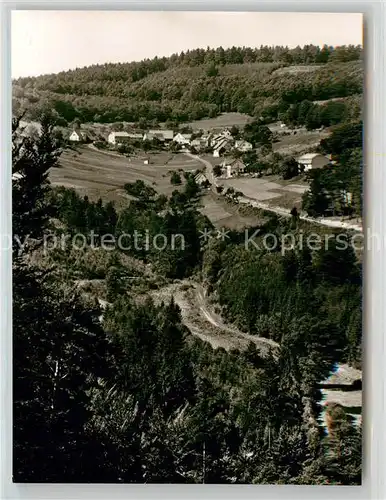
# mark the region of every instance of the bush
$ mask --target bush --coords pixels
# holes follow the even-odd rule
[[[220,176],[222,172],[221,167],[220,165],[215,165],[213,168],[213,174],[217,177],[219,177]]]
[[[282,163],[280,170],[280,173],[283,179],[286,180],[290,179],[298,175],[299,171],[299,167],[297,161],[292,157],[287,159]]]
[[[177,172],[173,172],[171,175],[171,179],[170,181],[172,185],[180,185],[182,182],[180,174]]]

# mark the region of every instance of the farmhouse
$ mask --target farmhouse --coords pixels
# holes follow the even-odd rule
[[[243,140],[239,140],[235,142],[235,144],[234,148],[242,152],[246,152],[252,150],[253,147],[251,143],[247,141]]]
[[[220,135],[222,134],[211,134],[210,137],[211,144],[212,146],[224,139],[225,138]]]
[[[212,145],[213,145],[218,142],[225,139],[229,141],[233,141],[233,137],[229,130],[228,129],[224,129],[223,131],[212,136]]]
[[[108,137],[108,142],[114,145],[121,144],[128,141],[130,138],[129,134],[126,132],[120,131],[122,132],[111,132]]]
[[[169,142],[173,141],[174,136],[174,132],[171,130],[163,130],[157,129],[159,130],[150,130],[146,133],[144,134],[143,139],[144,140],[152,140],[156,138],[157,139],[163,142]]]
[[[88,139],[87,133],[78,129],[74,130],[73,130],[69,137],[69,140],[73,142],[86,142]]]
[[[232,135],[229,129],[225,129],[220,133],[220,137],[228,139],[232,139]]]
[[[207,147],[211,146],[213,139],[213,135],[210,133],[208,133],[203,135],[202,134],[201,139],[202,143],[204,143],[204,146]]]
[[[222,171],[226,178],[236,177],[241,174],[245,173],[245,164],[239,159],[236,159],[232,160],[224,160],[221,166]]]
[[[142,140],[143,136],[141,133],[128,133],[129,139],[134,141],[137,140]]]
[[[205,146],[205,145],[204,141],[203,141],[198,138],[197,139],[193,139],[190,143],[190,146],[196,148],[194,149],[199,149],[203,146]]]
[[[200,172],[194,177],[195,182],[199,185],[208,185],[209,183],[209,182],[204,173]]]
[[[163,142],[164,140],[162,135],[158,133],[146,132],[143,136],[143,141],[152,141],[155,139],[157,139]]]
[[[213,153],[213,157],[218,157],[230,148],[230,143],[228,139],[224,138],[219,141],[215,143]]]
[[[304,168],[304,171],[308,171],[313,169],[322,168],[328,164],[329,162],[328,158],[320,154],[316,153],[308,153],[303,155],[297,159],[299,166]]]
[[[177,143],[183,146],[185,145],[189,145],[191,141],[192,134],[186,134],[178,133],[174,136],[173,141],[173,142]]]

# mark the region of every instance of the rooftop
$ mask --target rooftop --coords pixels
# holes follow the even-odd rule
[[[173,139],[174,135],[174,134],[173,130],[164,130],[158,129],[156,130],[149,130],[149,134],[157,135],[161,135],[166,139]]]
[[[121,131],[122,132],[113,131],[115,132],[111,132],[117,137],[129,137],[129,134],[127,132]]]
[[[324,156],[319,153],[306,153],[298,158],[298,161],[312,160],[313,159],[316,157],[320,156]]]

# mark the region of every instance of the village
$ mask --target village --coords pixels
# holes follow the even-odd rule
[[[363,274],[367,269],[367,249],[374,257],[374,235],[362,226],[364,174],[368,159],[364,154],[364,84],[375,75],[363,46],[363,25],[371,35],[377,8],[363,14],[352,12],[268,12],[162,9],[147,4],[139,8],[50,9],[6,8],[4,19],[10,40],[6,66],[12,80],[12,94],[6,96],[4,111],[12,112],[3,130],[5,159],[3,209],[5,312],[3,331],[7,336],[4,404],[6,484],[4,499],[19,497],[19,484],[79,486],[103,485],[191,485],[233,487],[281,485],[297,492],[306,487],[356,487],[362,484],[363,453],[362,392],[363,342],[373,332],[363,326]],[[372,470],[381,440],[370,449]],[[371,137],[372,146],[379,146],[380,126]],[[379,229],[379,213],[368,220]]]
[[[85,131],[79,127],[73,129],[67,139],[73,143],[90,143],[101,149],[107,149],[130,155],[136,148],[145,152],[156,149],[187,153],[198,155],[204,155],[206,159],[210,159],[215,177],[222,179],[228,179],[243,176],[257,177],[248,159],[257,159],[247,153],[255,152],[259,157],[261,151],[250,142],[242,137],[242,132],[236,127],[224,128],[220,131],[216,130],[206,131],[201,130],[194,133],[176,132],[165,129],[151,129],[143,133],[122,131],[112,131],[108,134],[101,135],[89,130]],[[331,162],[331,158],[312,151],[295,156],[299,174],[310,170],[323,167]],[[293,129],[291,132],[285,124],[280,123],[267,127],[273,130],[273,137],[278,141],[280,137],[297,133]],[[148,164],[150,160],[145,158],[143,163]],[[200,179],[205,183],[205,179],[201,175]],[[209,183],[211,179],[206,179]]]
[[[361,220],[350,216],[353,200],[353,192],[341,188],[338,200],[326,192],[327,206],[323,217],[313,217],[304,210],[303,196],[310,191],[310,174],[328,167],[339,168],[333,156],[320,148],[321,142],[332,133],[328,128],[312,130],[278,121],[266,125],[258,120],[235,124],[239,116],[225,114],[205,127],[205,122],[201,127],[188,123],[169,128],[162,124],[148,129],[128,122],[100,125],[95,123],[81,124],[75,121],[68,127],[55,127],[60,136],[70,146],[61,159],[62,170],[50,173],[50,180],[55,185],[64,185],[96,199],[100,197],[121,204],[124,195],[122,186],[127,182],[139,179],[152,186],[161,194],[170,195],[184,185],[186,173],[193,174],[196,184],[202,188],[203,212],[213,221],[233,225],[235,216],[229,216],[230,205],[226,208],[221,199],[236,205],[267,210],[285,217],[295,213],[305,220],[313,220],[323,225],[361,231]],[[236,215],[236,227],[250,221]],[[34,122],[23,122],[26,131],[37,127]],[[342,215],[342,208],[348,213]],[[100,173],[96,177],[92,172]]]

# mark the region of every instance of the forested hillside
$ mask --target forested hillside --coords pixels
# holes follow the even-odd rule
[[[356,119],[360,108],[357,97],[362,93],[363,82],[362,51],[360,47],[318,47],[310,45],[301,48],[274,47],[217,49],[199,49],[173,55],[168,58],[156,58],[136,63],[104,64],[33,78],[21,78],[13,82],[13,106],[15,114],[27,108],[27,118],[36,119],[43,108],[49,106],[56,110],[58,122],[64,125],[78,118],[81,122],[97,122],[106,123],[126,121],[130,122],[159,121],[185,122],[206,117],[214,117],[223,112],[240,112],[272,120],[288,115],[288,121],[297,121],[289,107],[304,100],[317,101],[355,96],[355,107],[352,101],[346,107],[347,117]]]
[[[22,252],[14,239],[13,280],[13,410],[14,426],[13,480],[19,482],[76,482],[298,484],[358,484],[361,480],[361,427],[355,426],[339,406],[327,437],[318,424],[321,396],[317,384],[329,374],[335,362],[360,363],[361,328],[360,295],[361,268],[351,248],[340,249],[335,245],[311,251],[296,248],[283,254],[280,245],[272,249],[244,246],[244,233],[232,232],[226,241],[204,242],[198,232],[211,224],[196,210],[199,189],[192,176],[187,178],[183,191],[166,198],[139,181],[125,185],[126,193],[136,197],[119,214],[111,204],[95,203],[69,189],[52,189],[47,179],[50,168],[57,168],[62,145],[53,137],[53,125],[49,117],[43,117],[40,137],[21,137],[15,120],[13,139],[13,203],[13,234],[21,239],[30,236]],[[203,282],[221,305],[227,317],[252,335],[266,336],[278,342],[277,349],[263,357],[252,342],[245,351],[217,349],[195,337],[183,322],[180,308],[172,301],[156,305],[149,292],[174,279],[189,277]],[[168,245],[163,251],[127,248],[106,249],[91,242],[92,234],[129,235],[138,230],[151,236],[183,232],[187,246],[177,251]],[[297,241],[307,233],[318,231],[317,227],[303,227],[297,217],[285,222],[272,215],[259,224],[258,244],[268,235],[292,235]],[[109,302],[103,315],[90,283],[96,281]],[[82,235],[86,244],[79,248],[71,238]],[[49,249],[64,236],[69,245]],[[81,293],[80,280],[90,285]]]

